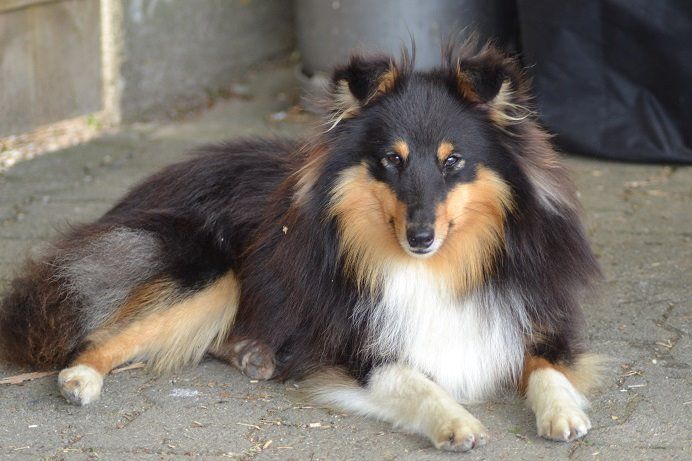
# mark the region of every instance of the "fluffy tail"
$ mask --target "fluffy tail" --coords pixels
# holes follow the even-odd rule
[[[300,392],[307,401],[335,409],[350,411],[364,416],[376,414],[377,409],[365,388],[361,385],[345,371],[339,368],[325,368],[312,374],[300,383]]]
[[[63,239],[55,242],[52,251],[42,258],[28,263],[21,275],[12,282],[9,290],[0,301],[0,359],[8,363],[42,369],[52,369],[64,366],[84,347],[88,335],[109,320],[125,302],[138,285],[154,276],[161,269],[160,244],[152,233],[123,227],[103,226],[95,224],[79,228]]]
[[[22,275],[12,282],[9,291],[0,301],[0,359],[6,363],[43,369],[52,369],[66,364],[84,337],[76,317],[78,301],[65,293],[47,261],[29,262]]]
[[[578,356],[567,374],[570,381],[582,394],[588,395],[596,391],[605,384],[608,368],[612,365],[613,361],[611,358],[601,355],[589,353],[585,353]]]

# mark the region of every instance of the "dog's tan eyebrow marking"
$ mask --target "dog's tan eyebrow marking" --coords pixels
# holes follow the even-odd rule
[[[403,160],[407,159],[409,155],[409,149],[408,144],[404,141],[400,139],[393,144],[392,148],[394,152],[401,156]]]
[[[448,141],[442,141],[439,145],[437,151],[437,158],[441,163],[445,161],[454,151],[454,147],[452,143]]]

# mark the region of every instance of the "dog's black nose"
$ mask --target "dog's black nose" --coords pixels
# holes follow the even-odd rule
[[[434,240],[434,230],[429,227],[415,227],[407,230],[407,239],[409,244],[412,249],[417,250],[423,250],[429,248],[432,244]]]

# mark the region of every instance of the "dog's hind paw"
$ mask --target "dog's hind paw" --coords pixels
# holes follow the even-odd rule
[[[234,361],[238,369],[251,379],[264,380],[268,380],[273,376],[275,369],[274,355],[270,348],[263,343],[257,340],[245,340],[234,344],[233,348],[236,354]]]
[[[559,408],[552,409],[537,417],[537,425],[538,435],[545,438],[558,441],[570,441],[578,439],[586,435],[588,431],[591,427],[591,423],[588,417],[582,410],[575,406]]]
[[[101,391],[103,384],[103,376],[94,369],[86,365],[77,365],[72,367],[64,369],[58,374],[58,382],[62,395],[71,403],[78,405],[86,405],[96,400],[100,397]]]
[[[218,358],[226,361],[235,367],[248,377],[252,379],[261,380],[268,380],[274,376],[276,367],[276,363],[274,354],[270,347],[260,340],[252,339],[229,340],[228,342],[210,352]]]

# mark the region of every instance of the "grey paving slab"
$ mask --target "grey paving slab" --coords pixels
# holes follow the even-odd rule
[[[291,384],[254,383],[213,359],[171,375],[157,376],[141,369],[108,376],[101,401],[82,409],[68,405],[57,392],[54,375],[19,385],[0,386],[0,458],[5,459],[296,459],[395,459],[580,460],[691,460],[692,406],[690,329],[692,290],[692,168],[632,165],[568,157],[584,206],[587,229],[605,273],[605,280],[584,303],[593,350],[612,357],[603,391],[593,398],[590,413],[595,427],[583,441],[567,444],[551,443],[536,437],[532,414],[518,401],[506,398],[468,408],[488,426],[492,440],[486,447],[465,455],[435,452],[424,438],[399,433],[389,425],[306,405]],[[0,177],[0,290],[27,252],[36,251],[64,225],[92,220],[137,181],[164,165],[184,157],[185,150],[201,143],[250,134],[304,135],[312,121],[290,116],[281,122],[272,121],[271,113],[288,109],[298,96],[288,67],[270,67],[248,77],[249,97],[221,102],[209,110],[176,122],[133,126],[90,143],[19,164]],[[0,369],[0,377],[12,375],[20,370]]]

